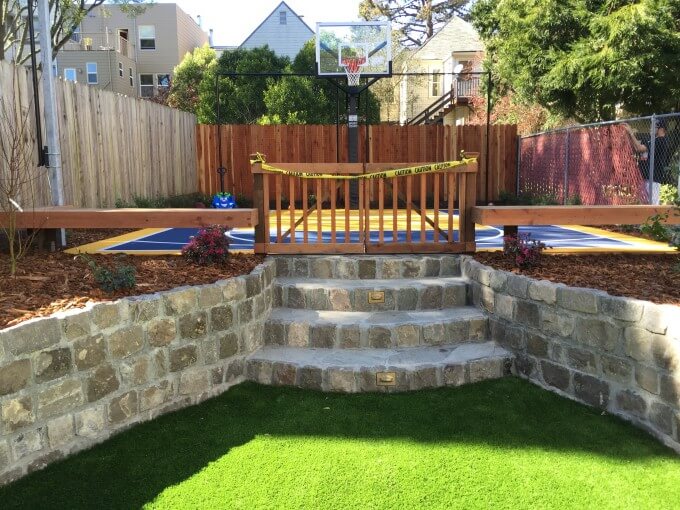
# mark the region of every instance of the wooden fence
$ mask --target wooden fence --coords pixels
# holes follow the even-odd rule
[[[250,172],[249,156],[256,152],[264,153],[269,161],[292,163],[348,162],[347,145],[347,127],[342,125],[338,131],[335,125],[280,125],[270,126],[248,125],[222,125],[197,125],[198,189],[211,195],[219,190],[219,176],[215,170],[222,164],[228,171],[225,180],[227,190],[251,199],[253,191],[253,178]],[[506,190],[514,192],[516,176],[516,144],[517,130],[515,125],[491,125],[489,169],[486,165],[486,130],[484,125],[453,126],[429,125],[408,126],[377,125],[368,127],[368,141],[364,125],[360,129],[359,162],[384,163],[395,161],[427,162],[457,159],[461,150],[480,153],[477,183],[477,201],[483,203],[497,200],[500,191]],[[376,184],[372,182],[371,201],[377,198]],[[431,177],[426,184],[431,191]]]
[[[78,207],[112,207],[117,199],[129,200],[135,195],[148,197],[189,193],[197,191],[196,152],[196,121],[194,115],[143,100],[126,96],[84,85],[57,80],[56,89],[65,203]],[[32,83],[27,69],[0,61],[0,97],[6,105],[11,105],[17,117],[27,119],[30,124],[29,136],[26,142],[31,152],[36,154]],[[50,195],[46,169],[27,169],[39,176],[31,198],[25,197],[25,203],[34,202],[35,206],[50,205]]]

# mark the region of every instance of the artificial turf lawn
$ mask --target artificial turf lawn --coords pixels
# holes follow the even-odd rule
[[[198,406],[180,411],[134,428],[90,450],[56,464],[0,490],[0,508],[229,508],[388,508],[392,509],[439,508],[668,508],[680,506],[680,458],[641,431],[620,420],[542,390],[514,377],[456,388],[389,395],[344,395],[244,384]]]

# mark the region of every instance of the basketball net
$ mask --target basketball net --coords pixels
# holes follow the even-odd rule
[[[342,63],[345,68],[346,73],[347,77],[347,81],[349,86],[358,86],[359,84],[361,73],[361,66],[365,64],[366,60],[366,57],[342,57]]]

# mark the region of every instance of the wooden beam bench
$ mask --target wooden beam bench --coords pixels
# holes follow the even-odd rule
[[[638,225],[643,223],[651,216],[668,213],[667,224],[680,224],[680,215],[676,214],[671,206],[631,205],[602,206],[477,206],[472,208],[472,219],[476,224],[489,225],[504,225],[504,235],[512,235],[517,234],[518,225],[603,225],[626,224]]]
[[[80,229],[139,228],[198,228],[213,224],[244,228],[256,226],[258,221],[257,210],[252,208],[234,209],[82,209],[63,207],[47,207],[15,213],[17,229],[57,229],[61,228]],[[9,219],[8,213],[0,213],[0,226],[7,226]]]

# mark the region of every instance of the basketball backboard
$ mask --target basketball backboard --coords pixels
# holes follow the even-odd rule
[[[366,22],[323,22],[317,23],[316,41],[316,52],[317,72],[318,76],[345,76],[348,60],[353,60],[360,68],[361,75],[368,77],[381,77],[390,76],[392,60],[391,51],[391,30],[389,22],[379,21],[370,21]]]

